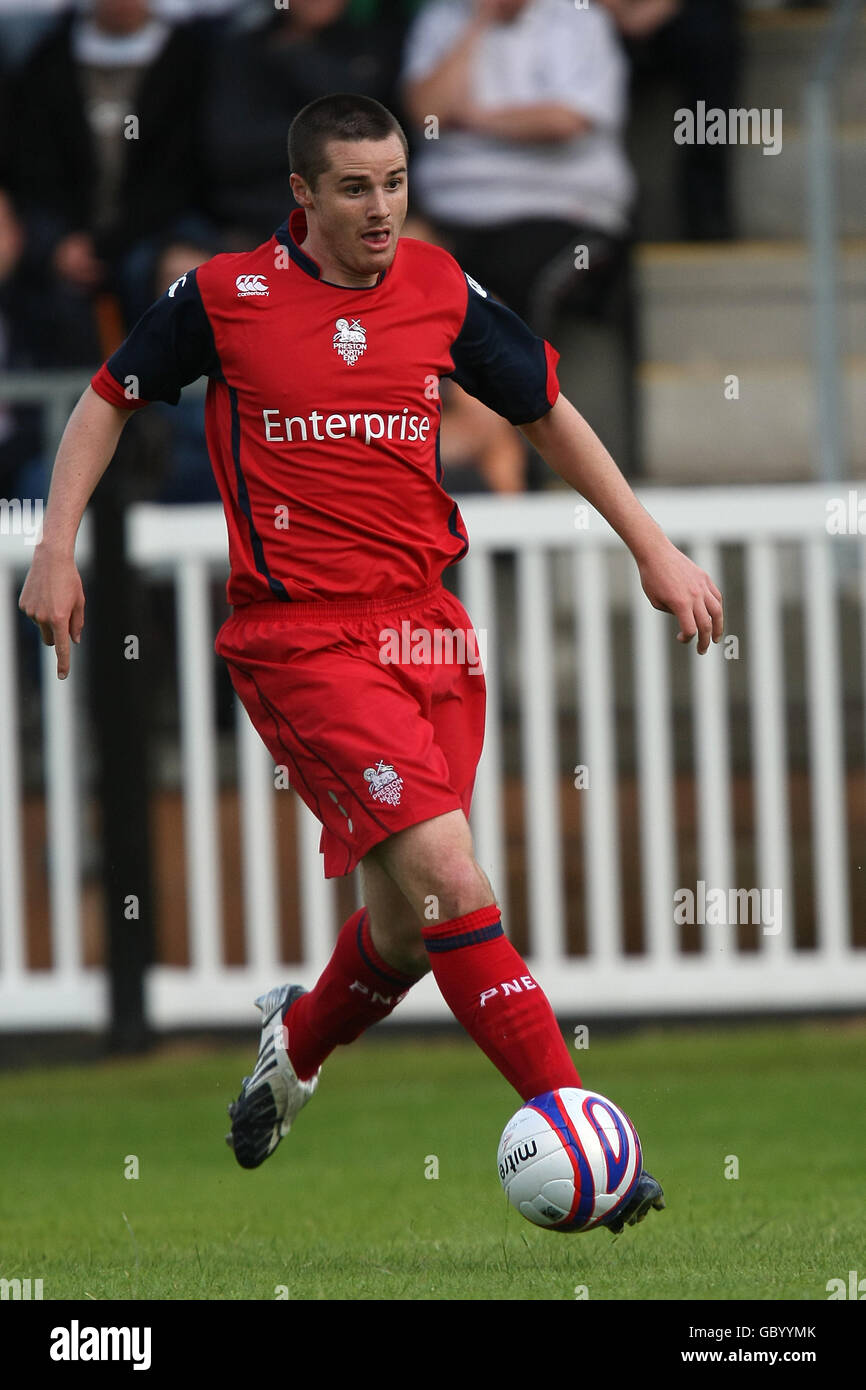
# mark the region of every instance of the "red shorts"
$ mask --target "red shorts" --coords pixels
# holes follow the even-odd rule
[[[350,873],[372,847],[397,831],[458,808],[467,816],[484,734],[486,689],[477,637],[462,603],[438,582],[428,589],[398,598],[341,603],[258,603],[235,609],[218,634],[215,650],[226,659],[234,688],[275,763],[286,770],[288,782],[323,824],[320,846],[326,879]]]

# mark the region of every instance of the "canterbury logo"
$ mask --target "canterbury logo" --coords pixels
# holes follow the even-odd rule
[[[236,278],[236,286],[239,297],[256,296],[269,296],[269,289],[265,277],[261,275],[242,275]]]

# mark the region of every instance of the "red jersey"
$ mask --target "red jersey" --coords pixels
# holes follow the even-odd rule
[[[252,251],[217,256],[183,276],[151,307],[92,381],[94,391],[125,410],[159,400],[177,404],[182,387],[203,375],[209,378],[205,410],[208,450],[226,512],[230,557],[229,602],[237,606],[263,600],[335,601],[401,595],[426,588],[468,551],[468,537],[457,505],[443,487],[439,451],[439,380],[447,376],[516,425],[539,419],[557,399],[556,352],[466,274],[444,249],[419,241],[401,238],[392,264],[370,287],[342,287],[323,280],[318,265],[300,249],[306,234],[305,214],[298,208],[272,238]]]

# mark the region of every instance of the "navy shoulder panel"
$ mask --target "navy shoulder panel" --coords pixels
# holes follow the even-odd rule
[[[514,312],[495,299],[467,274],[468,294],[465,318],[460,331],[450,350],[455,367],[452,377],[462,388],[515,425],[527,423],[540,418],[549,411],[555,399],[550,399],[552,365],[549,361],[546,342],[535,335]]]
[[[164,401],[173,405],[178,403],[182,388],[203,375],[221,377],[221,372],[211,324],[203,304],[194,269],[182,276],[147,310],[105,366],[120,384],[134,378],[137,384],[136,394],[144,401]]]

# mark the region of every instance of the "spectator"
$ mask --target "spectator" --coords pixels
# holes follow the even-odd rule
[[[673,108],[683,106],[694,111],[700,99],[709,108],[729,109],[736,107],[741,57],[738,0],[603,0],[626,40],[633,71],[633,93],[638,120],[646,90],[661,77],[672,77],[678,89]],[[735,235],[730,184],[730,148],[726,145],[697,144],[677,147],[679,235],[688,240],[725,240]]]
[[[206,121],[208,178],[212,186],[214,215],[231,248],[242,249],[262,243],[284,221],[292,204],[286,161],[286,141],[289,124],[305,104],[329,92],[352,91],[371,96],[394,108],[394,83],[405,25],[400,17],[363,25],[347,18],[347,0],[291,0],[290,7],[275,9],[273,4],[260,0],[258,23],[253,27],[238,27],[226,33],[217,50],[208,94]]]
[[[0,70],[10,68],[24,61],[28,54],[54,22],[56,15],[68,6],[70,0],[0,0]]]
[[[75,307],[62,295],[56,295],[30,262],[25,226],[8,191],[0,186],[0,372],[91,365],[98,355],[96,341],[91,337],[79,338]],[[45,497],[48,469],[43,446],[41,408],[35,405],[0,404],[0,497],[12,496]]]
[[[570,292],[581,295],[576,270],[587,268],[586,287],[603,264],[608,275],[624,256],[634,180],[621,143],[626,103],[626,65],[613,21],[600,4],[578,9],[568,0],[428,0],[410,30],[405,59],[405,101],[419,138],[412,179],[421,207],[462,265],[536,327],[535,301],[543,271],[561,258]],[[576,265],[575,246],[589,247],[585,266]]]
[[[200,181],[200,105],[208,31],[196,23],[173,28],[152,15],[148,0],[90,0],[86,13],[67,13],[15,74],[11,105],[14,124],[10,163],[14,189],[23,206],[33,244],[62,284],[88,300],[107,289],[119,294],[126,328],[148,306],[158,241],[166,235],[192,236],[199,232],[203,193]]]
[[[28,327],[35,328],[32,298],[28,293],[27,280],[20,273],[24,247],[24,232],[8,194],[0,189],[0,371],[31,365],[30,345],[24,336]],[[33,407],[19,407],[0,401],[0,497],[7,499],[19,494],[22,471],[39,453],[41,446],[38,411]]]

